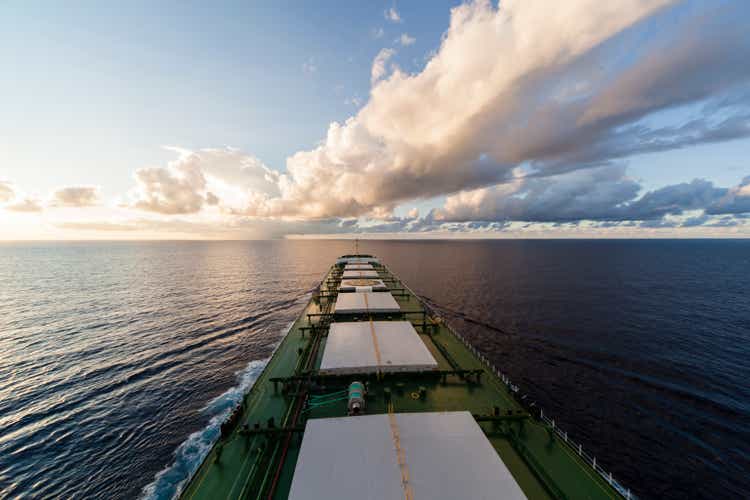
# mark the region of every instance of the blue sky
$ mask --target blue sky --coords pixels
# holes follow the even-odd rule
[[[463,7],[468,20],[450,29],[451,9],[461,2],[271,2],[206,4],[202,2],[44,3],[5,2],[1,5],[0,58],[5,69],[0,84],[0,200],[2,239],[69,238],[276,237],[288,234],[356,232],[467,235],[467,224],[479,221],[484,236],[513,234],[578,236],[637,235],[644,213],[624,210],[648,192],[702,178],[715,186],[711,199],[670,201],[671,206],[649,214],[648,236],[657,218],[668,235],[744,235],[744,178],[750,174],[747,125],[748,79],[727,53],[747,54],[748,42],[733,38],[750,20],[743,2],[671,2],[642,9],[629,0],[612,3],[622,21],[581,1],[551,7],[560,11],[557,25],[544,26],[551,14],[534,23],[508,22],[498,29],[505,8],[518,19],[539,15],[529,6],[476,2]],[[672,70],[679,78],[665,81],[658,92],[651,88],[632,89],[630,70],[641,80],[662,66],[648,66],[651,58],[674,50],[676,61],[695,36],[706,39],[705,77],[685,65]],[[545,126],[566,129],[565,115],[592,116],[595,108],[613,114],[588,128],[541,143]],[[261,188],[249,181],[231,184],[226,169],[247,170],[250,162],[257,171],[251,178],[273,177]],[[705,228],[680,227],[680,221],[707,210],[713,212]],[[670,147],[644,148],[645,135],[624,129],[647,126],[654,141],[673,141]],[[576,84],[582,94],[553,109],[547,105]],[[383,77],[373,81],[373,66],[379,53],[385,56]],[[304,184],[309,175],[331,185],[330,192]],[[566,53],[544,59],[568,43],[577,53],[566,62]],[[394,174],[370,189],[358,189],[383,172]],[[731,133],[716,124],[727,116],[735,120]],[[660,128],[676,128],[701,120],[693,129],[666,133]],[[518,180],[520,171],[544,178],[544,182]],[[597,169],[619,169],[617,174],[582,176]],[[707,227],[719,218],[731,218],[732,226]],[[706,110],[729,98],[735,103],[714,112]],[[340,137],[328,133],[333,122],[343,125]],[[504,110],[510,102],[526,103],[527,109]],[[477,113],[456,111],[464,99]],[[300,151],[304,153],[289,171],[287,160]],[[174,183],[170,192],[159,178]],[[602,204],[601,195],[618,193]],[[576,214],[559,218],[550,212]]]
[[[378,51],[403,33],[410,33],[417,41],[400,54],[405,68],[415,69],[424,64],[424,56],[437,46],[448,21],[451,2],[435,2],[429,10],[414,5],[398,6],[405,23],[390,23],[382,15],[388,3],[271,2],[264,5],[241,2],[210,6],[202,2],[136,2],[107,6],[99,2],[41,3],[33,6],[20,2],[3,5],[5,23],[0,56],[13,71],[0,81],[5,119],[3,129],[12,161],[26,164],[13,176],[15,182],[37,184],[42,173],[49,188],[83,180],[99,183],[114,193],[128,180],[134,167],[162,163],[171,156],[160,149],[164,144],[195,148],[231,146],[251,152],[270,165],[283,170],[286,157],[293,152],[309,148],[321,139],[329,123],[350,116],[355,108],[346,99],[366,99],[370,85],[370,65]],[[314,71],[304,71],[305,64],[314,66]],[[101,165],[105,153],[107,166]]]

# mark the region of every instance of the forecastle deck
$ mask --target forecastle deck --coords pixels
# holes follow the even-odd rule
[[[465,480],[471,497],[517,496],[535,499],[559,498],[580,499],[631,498],[630,494],[536,407],[528,405],[504,375],[422,304],[418,297],[375,259],[368,256],[346,256],[330,269],[314,296],[281,342],[263,372],[231,419],[223,426],[222,435],[182,492],[182,499],[284,499],[321,498],[349,498],[353,487],[361,486],[358,498],[376,498],[400,492],[395,498],[436,498],[440,482]],[[340,292],[339,287],[346,264],[370,264],[387,288],[392,297],[400,310],[367,308],[335,311]],[[371,345],[363,340],[363,327],[352,329],[367,355],[360,368],[350,350],[335,355],[347,361],[334,369],[320,369],[332,329],[344,332],[343,323],[367,323],[372,336]],[[395,353],[398,365],[388,365],[390,342],[377,328],[381,322],[407,321],[420,342],[418,347],[410,337],[405,344],[420,350],[418,364],[410,365],[408,353]],[[362,382],[366,387],[364,416],[348,416],[348,389],[352,382]],[[350,457],[353,446],[364,461],[348,458],[342,462],[349,483],[336,477],[320,477],[328,469],[315,467],[315,460],[335,462],[336,458]],[[460,436],[460,443],[473,443],[464,455],[451,452],[454,447],[440,447],[446,436]],[[386,468],[378,473],[368,468],[366,454],[384,453]],[[330,444],[317,457],[316,441]],[[453,465],[455,474],[435,474]],[[484,454],[483,441],[497,454]],[[469,476],[477,470],[488,470],[484,476]],[[414,418],[421,418],[429,426],[413,424]],[[506,481],[496,483],[505,472],[510,472]],[[432,435],[415,431],[429,427]],[[431,454],[424,451],[431,447],[440,450]],[[384,419],[365,420],[379,414]],[[323,419],[313,427],[312,419]],[[336,338],[337,345],[348,339]],[[298,463],[302,449],[305,457]]]

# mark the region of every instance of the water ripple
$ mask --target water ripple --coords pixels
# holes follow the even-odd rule
[[[250,388],[287,327],[335,257],[353,250],[347,241],[262,241],[252,242],[0,244],[0,498],[172,498],[206,454],[228,409]],[[750,341],[750,300],[745,282],[750,272],[750,242],[734,241],[370,241],[359,243],[366,251],[379,255],[413,289],[428,296],[465,335],[619,479],[645,498],[742,498],[750,491],[750,439],[746,430],[750,415]]]

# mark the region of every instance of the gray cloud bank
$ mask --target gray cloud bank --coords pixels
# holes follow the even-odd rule
[[[443,208],[434,211],[435,218],[446,222],[493,221],[566,222],[579,220],[638,221],[660,219],[668,215],[680,215],[687,211],[702,210],[711,215],[744,213],[750,211],[750,177],[745,178],[740,185],[730,188],[717,187],[711,182],[700,179],[668,186],[648,192],[640,197],[641,185],[635,180],[628,177],[623,166],[605,166],[570,172],[556,176],[521,178],[514,182],[495,187],[464,192],[448,197]]]

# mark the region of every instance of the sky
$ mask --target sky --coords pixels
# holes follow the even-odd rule
[[[0,2],[0,240],[131,239],[252,239],[298,237],[478,238],[593,237],[750,237],[750,35],[750,4],[744,1],[597,0],[414,2],[51,2]]]

